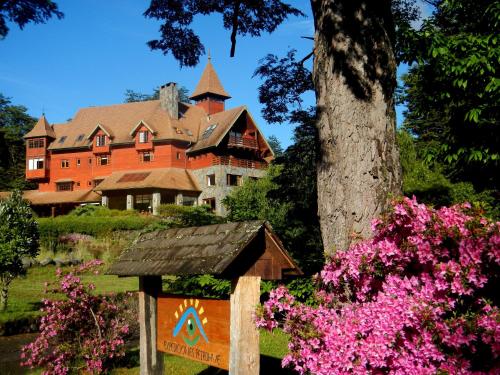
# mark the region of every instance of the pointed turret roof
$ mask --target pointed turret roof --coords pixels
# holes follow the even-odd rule
[[[55,132],[48,122],[44,114],[42,114],[42,115],[37,122],[31,131],[27,133],[24,137],[25,138],[40,137],[45,137],[56,138]]]
[[[211,62],[211,58],[209,56],[207,64],[203,72],[199,82],[195,90],[190,97],[190,99],[195,99],[200,96],[207,94],[214,94],[220,97],[229,98],[231,97],[224,89],[213,66]]]

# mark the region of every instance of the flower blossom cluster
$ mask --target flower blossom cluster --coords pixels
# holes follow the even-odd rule
[[[129,329],[118,308],[111,300],[109,296],[92,295],[92,290],[96,289],[93,284],[83,285],[79,274],[90,271],[97,273],[97,267],[103,263],[99,260],[93,260],[83,264],[71,272],[65,274],[58,268],[57,273],[58,281],[51,285],[46,284],[46,293],[52,293],[59,296],[54,299],[44,299],[42,310],[44,314],[40,322],[40,333],[34,341],[23,347],[21,355],[22,365],[32,368],[41,367],[46,371],[42,374],[64,375],[70,373],[82,373],[97,374],[105,372],[109,369],[114,358],[124,355],[124,338]]]
[[[385,217],[373,222],[374,237],[370,240],[354,244],[348,250],[336,252],[317,276],[317,305],[311,306],[295,303],[285,288],[281,287],[272,294],[261,310],[257,322],[257,326],[272,329],[279,326],[290,334],[289,351],[282,364],[293,368],[301,374],[356,374],[379,373],[402,374],[445,374],[500,373],[500,315],[497,290],[500,272],[500,222],[492,223],[472,210],[469,204],[434,209],[418,203],[415,199],[404,198],[394,204],[392,211]]]

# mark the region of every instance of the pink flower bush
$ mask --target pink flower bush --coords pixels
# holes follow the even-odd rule
[[[63,274],[59,268],[57,272],[58,282],[53,285],[47,285],[46,292],[58,295],[59,299],[44,299],[42,310],[45,314],[41,319],[39,336],[31,343],[23,347],[21,357],[21,364],[30,368],[41,367],[45,369],[44,374],[53,374],[62,375],[70,373],[82,373],[97,374],[105,372],[109,369],[114,358],[124,355],[124,337],[129,329],[117,306],[112,302],[109,296],[92,295],[91,291],[96,288],[93,284],[83,285],[78,274],[91,271],[98,274],[97,267],[103,263],[99,260],[93,260],[78,267],[75,271]],[[64,299],[59,298],[62,293]]]
[[[472,210],[468,204],[435,210],[407,197],[394,204],[392,212],[382,219],[373,221],[374,239],[352,245],[347,251],[337,251],[316,278],[317,288],[317,306],[308,306],[296,303],[284,286],[274,290],[260,311],[256,325],[269,329],[281,326],[290,336],[289,353],[283,360],[283,366],[290,366],[302,374],[386,373],[395,374],[437,374],[500,373],[500,314],[498,306],[498,282],[500,266],[500,223],[492,223]]]

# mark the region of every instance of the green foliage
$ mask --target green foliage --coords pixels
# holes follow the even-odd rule
[[[267,140],[269,145],[274,153],[275,158],[276,157],[278,157],[282,156],[283,152],[283,149],[279,140],[275,135],[270,135]]]
[[[231,282],[228,280],[217,278],[211,275],[197,275],[195,276],[186,276],[165,278],[163,281],[163,290],[168,293],[176,294],[180,294],[192,296],[200,296],[208,298],[228,298],[231,286]]]
[[[300,124],[295,131],[295,143],[286,150],[281,157],[277,158],[268,170],[266,177],[258,180],[246,180],[242,186],[234,190],[223,202],[229,210],[228,218],[232,221],[238,221],[260,219],[269,221],[289,252],[299,264],[303,271],[309,274],[318,271],[322,266],[324,257],[317,213],[316,168],[317,133],[314,123],[314,117],[311,113],[303,112],[297,112],[294,117]]]
[[[456,181],[470,181],[476,189],[498,189],[500,149],[500,135],[498,125],[498,104],[500,100],[500,86],[498,76],[500,68],[500,51],[497,32],[500,22],[500,2],[492,0],[437,0],[435,13],[426,20],[420,30],[408,30],[406,48],[402,52],[403,60],[414,64],[404,79],[405,91],[403,99],[408,108],[405,117],[404,127],[418,137],[418,148],[422,150],[428,162],[443,163],[444,172]]]
[[[115,231],[142,230],[157,219],[153,217],[147,216],[118,216],[114,217],[96,216],[74,216],[69,215],[65,216],[60,216],[53,218],[41,218],[37,219],[39,225],[40,235],[40,244],[47,249],[53,249],[57,246],[60,236],[67,234],[74,233],[86,234],[96,237],[104,237]]]
[[[51,0],[25,0],[21,1],[3,1],[0,10],[0,40],[5,38],[9,31],[7,24],[7,22],[11,22],[17,24],[22,30],[25,25],[31,22],[36,23],[34,24],[44,23],[53,16],[55,16],[59,19],[63,18],[63,13],[59,11],[56,3]]]
[[[159,216],[164,219],[170,222],[169,226],[183,227],[198,226],[222,223],[226,220],[223,218],[215,215],[207,205],[197,206],[183,206],[172,204],[164,204],[159,206]]]
[[[419,201],[436,207],[447,206],[459,203],[468,202],[483,209],[488,217],[495,218],[500,217],[500,209],[495,199],[495,192],[486,190],[482,192],[478,193],[470,182],[451,182],[444,174],[442,166],[436,163],[430,165],[424,161],[422,157],[418,154],[416,147],[418,143],[406,130],[400,130],[397,135],[397,139],[400,150],[400,158],[403,174],[403,194],[410,197],[415,195]]]
[[[25,147],[23,137],[34,125],[37,120],[27,114],[27,108],[23,106],[11,104],[10,99],[0,94],[0,173],[2,177],[0,180],[0,190],[25,189],[33,188],[37,185],[25,182]]]
[[[285,225],[285,215],[289,208],[290,203],[281,203],[268,199],[269,192],[278,188],[278,185],[272,180],[281,173],[282,166],[271,165],[268,169],[266,176],[263,178],[255,180],[251,179],[246,179],[241,187],[235,189],[223,200],[223,204],[228,208],[229,212],[228,217],[229,221],[240,221],[261,219],[262,220],[268,220],[273,226],[282,227]]]
[[[38,227],[28,203],[22,199],[22,194],[18,191],[14,191],[10,197],[0,203],[0,306],[0,311],[6,310],[7,304],[7,296],[9,284],[17,276],[25,273],[22,263],[23,257],[35,257],[38,253],[38,242],[39,236]]]
[[[67,216],[78,217],[107,217],[130,216],[139,216],[138,212],[134,210],[124,210],[110,209],[104,206],[96,205],[83,205],[85,206],[80,206],[71,211]]]

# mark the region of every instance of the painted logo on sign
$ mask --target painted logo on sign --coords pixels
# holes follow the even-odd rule
[[[203,326],[207,324],[208,320],[206,317],[201,318],[204,313],[204,308],[200,305],[199,300],[190,299],[189,302],[186,298],[179,306],[174,314],[177,321],[173,331],[173,336],[176,337],[180,335],[185,343],[189,346],[195,346],[202,336],[207,344],[209,341],[204,329]]]

